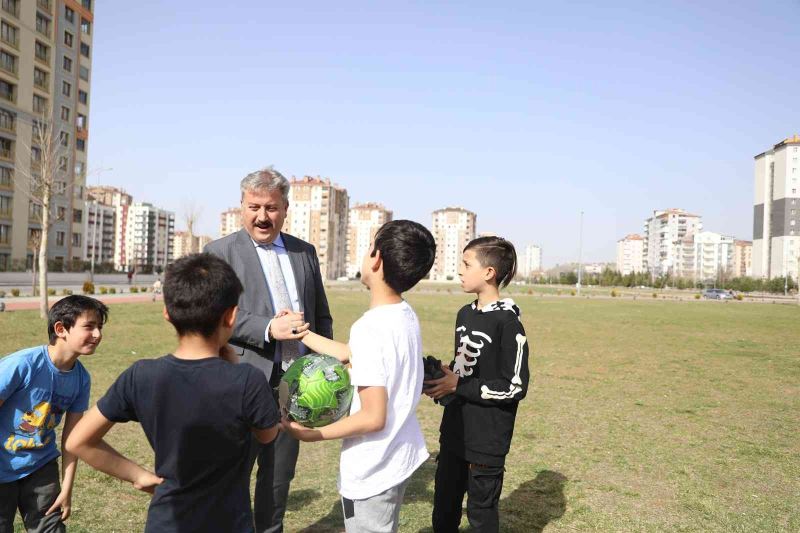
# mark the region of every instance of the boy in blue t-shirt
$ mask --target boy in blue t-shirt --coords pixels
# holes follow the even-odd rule
[[[94,353],[102,338],[102,329],[107,319],[108,309],[102,302],[86,296],[77,295],[64,298],[53,305],[48,315],[49,344],[22,350],[0,359],[0,492],[0,533],[13,531],[15,514],[19,510],[27,531],[66,531],[63,522],[70,516],[72,491],[78,458],[65,450],[63,456],[63,484],[59,485],[58,455],[55,430],[66,412],[62,446],[88,406],[90,390],[90,376],[77,358]]]

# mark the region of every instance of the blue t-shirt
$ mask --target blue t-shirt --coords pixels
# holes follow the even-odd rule
[[[3,403],[0,407],[0,438],[2,442],[0,449],[0,483],[6,483],[26,477],[58,456],[55,428],[59,425],[65,412],[82,413],[88,409],[90,390],[90,376],[81,363],[77,361],[71,371],[61,371],[55,367],[48,354],[47,345],[22,350],[0,359],[0,399]]]

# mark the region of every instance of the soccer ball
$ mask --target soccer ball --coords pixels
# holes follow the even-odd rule
[[[322,354],[309,354],[295,360],[282,377],[279,389],[279,396],[282,412],[305,427],[321,427],[336,421],[348,413],[353,393],[347,369],[334,357]]]

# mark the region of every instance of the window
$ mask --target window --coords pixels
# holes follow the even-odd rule
[[[79,233],[73,233],[72,236],[72,245],[76,247],[82,246],[81,245],[81,234]]]
[[[19,0],[2,0],[2,9],[8,13],[15,16],[19,16]]]
[[[91,4],[92,4],[91,0],[81,0],[81,5],[86,9],[90,11],[91,11]]]
[[[0,128],[9,131],[15,131],[16,115],[9,111],[0,108]]]
[[[11,186],[13,182],[13,169],[5,167],[0,167],[0,186]]]
[[[34,68],[34,85],[37,87],[46,91],[49,87],[48,78],[48,73],[38,68]]]
[[[0,196],[0,214],[7,215],[11,213],[12,207],[12,198],[5,196]]]
[[[65,81],[62,81],[62,94],[66,97],[70,97],[71,95],[71,84]]]
[[[91,33],[91,23],[85,19],[81,19],[81,30],[83,34],[90,35]]]
[[[0,98],[2,98],[9,101],[14,102],[16,98],[16,86],[10,83],[0,79]]]
[[[57,231],[56,234],[56,245],[58,246],[62,246],[62,248],[65,244],[65,232],[61,231]]]
[[[65,106],[61,106],[61,119],[64,121],[68,122],[70,119],[70,115],[71,113],[69,108]]]
[[[14,147],[13,141],[4,138],[0,138],[0,157],[7,159],[13,159],[13,155],[14,155],[13,151]]]
[[[66,132],[62,131],[61,133],[60,131],[60,142],[62,146],[68,146],[69,142],[69,134]]]
[[[791,221],[790,219],[790,226],[795,226],[796,222],[793,218]]]
[[[0,50],[0,67],[4,70],[13,74],[17,74],[17,65],[18,61],[17,57],[3,50]]]
[[[82,222],[82,210],[78,209],[74,209],[73,212],[73,222],[78,223]]]
[[[35,57],[41,61],[49,63],[49,47],[37,40],[35,43]]]
[[[68,163],[68,158],[65,156],[60,156],[59,159],[59,170],[63,171],[67,171]]]
[[[11,226],[3,224],[4,225],[0,225],[0,244],[10,244]]]
[[[70,32],[66,31],[64,33],[64,43],[66,46],[71,48],[73,45],[73,36]]]
[[[82,90],[78,90],[78,96],[79,102],[83,104],[87,104],[88,102],[88,93]]]
[[[33,95],[33,111],[36,113],[44,113],[47,108],[47,99],[38,95]]]
[[[72,60],[66,56],[64,56],[62,65],[64,70],[68,72],[72,72]]]
[[[88,44],[82,42],[80,46],[80,52],[82,56],[89,58],[90,56],[90,48]]]
[[[66,213],[66,208],[62,206],[58,206],[56,210],[56,217],[58,221],[62,221],[65,219]]]
[[[76,125],[79,130],[83,130],[86,129],[86,116],[82,114],[79,113],[77,116]]]
[[[76,162],[75,169],[75,175],[78,177],[82,176],[84,172],[84,163],[82,162]]]
[[[45,36],[50,36],[50,20],[45,17],[38,12],[36,15],[36,31]]]
[[[38,147],[31,147],[31,163],[34,164],[38,164],[41,162],[42,154],[41,149]]]
[[[19,32],[17,28],[11,25],[4,21],[0,22],[0,40],[14,47],[18,47],[19,41]]]
[[[80,64],[79,69],[79,73],[80,79],[81,79],[88,82],[89,80],[89,69],[86,67]]]
[[[68,22],[73,23],[75,22],[75,11],[70,8],[65,6],[65,18]]]
[[[42,217],[42,206],[31,201],[29,201],[29,218],[31,219],[40,221]]]
[[[76,149],[79,151],[84,152],[85,150],[85,140],[83,139],[77,139],[76,144]]]

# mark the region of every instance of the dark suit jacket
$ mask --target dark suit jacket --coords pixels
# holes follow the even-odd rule
[[[239,299],[236,323],[230,343],[245,362],[252,364],[263,371],[268,380],[271,374],[276,341],[265,342],[266,326],[278,310],[273,309],[267,282],[252,239],[244,228],[235,233],[209,243],[204,251],[221,257],[233,268],[245,289]],[[319,263],[315,249],[312,245],[285,233],[281,233],[293,270],[301,308],[312,331],[329,338],[333,336],[332,319],[322,281]]]

